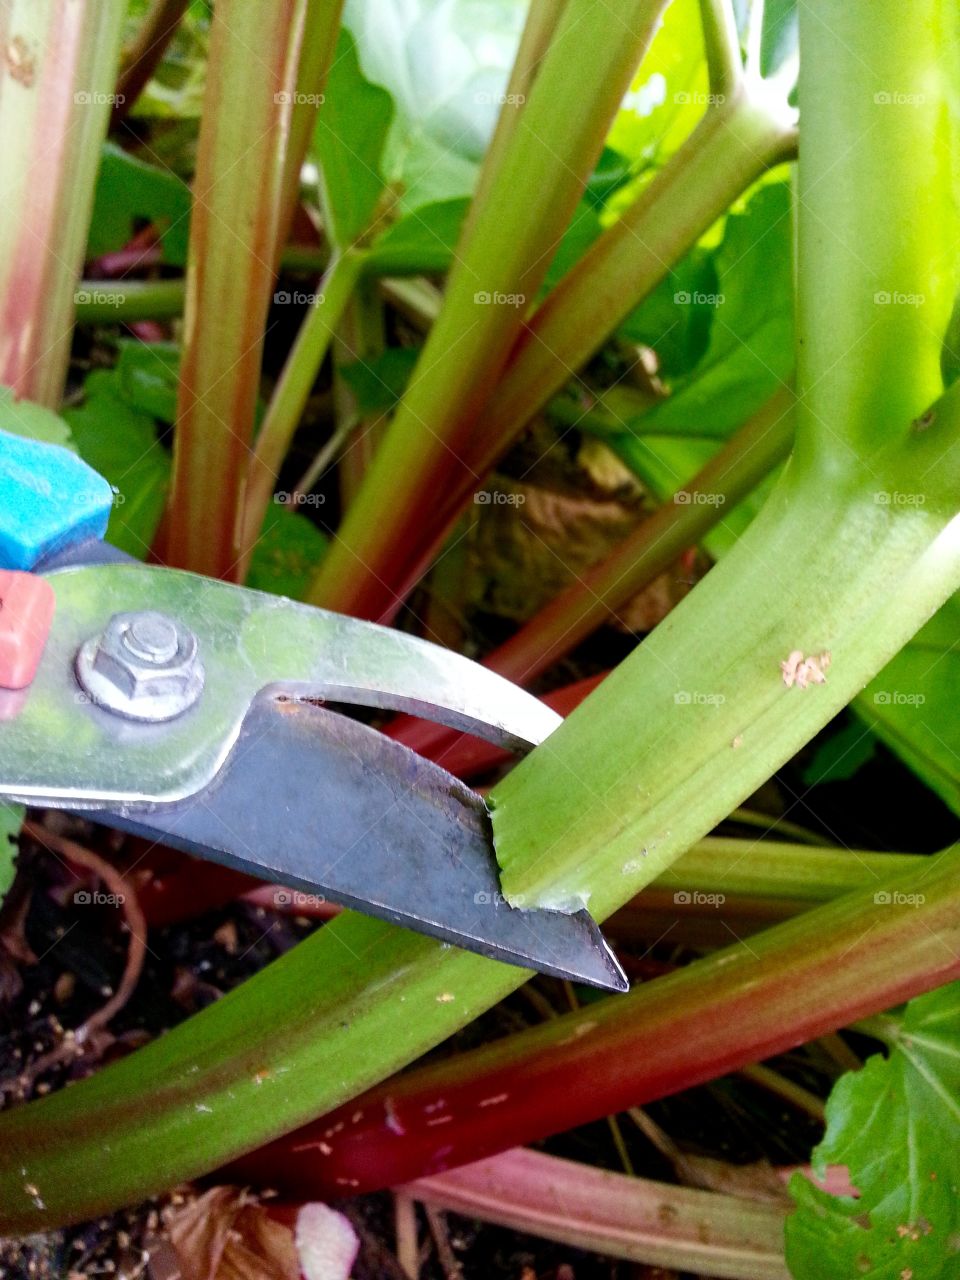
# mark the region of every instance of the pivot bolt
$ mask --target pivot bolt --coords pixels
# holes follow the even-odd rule
[[[172,618],[155,610],[114,614],[101,635],[86,641],[77,654],[76,671],[81,686],[96,704],[118,715],[134,720],[158,723],[178,717],[196,702],[203,690],[204,670],[200,660],[196,635]]]

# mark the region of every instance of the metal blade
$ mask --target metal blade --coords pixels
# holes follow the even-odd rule
[[[304,892],[318,895],[496,959],[618,992],[629,985],[595,922],[585,910],[572,915],[540,909],[520,910],[509,906],[501,895],[488,815],[480,797],[442,769],[364,725],[307,703],[260,697],[250,709],[234,747],[211,785],[191,798],[152,809],[117,807],[97,819]]]

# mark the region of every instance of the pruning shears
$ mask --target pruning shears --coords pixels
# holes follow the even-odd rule
[[[393,922],[492,958],[613,990],[626,990],[627,980],[590,914],[508,905],[500,890],[489,817],[482,798],[447,772],[354,718],[321,704],[402,710],[522,751],[544,741],[560,719],[536,698],[474,662],[419,638],[286,599],[177,570],[142,565],[103,541],[115,495],[109,484],[68,449],[0,432],[0,797],[37,806],[60,808]]]

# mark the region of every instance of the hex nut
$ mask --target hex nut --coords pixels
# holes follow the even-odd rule
[[[82,687],[96,704],[124,717],[141,721],[162,722],[180,715],[195,703],[203,689],[204,672],[195,635],[176,620],[155,610],[114,614],[101,635],[87,641],[77,654],[76,673]]]

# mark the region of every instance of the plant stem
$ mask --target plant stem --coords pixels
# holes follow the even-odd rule
[[[302,43],[291,115],[289,138],[285,156],[275,252],[275,261],[280,260],[300,197],[301,170],[315,128],[317,112],[323,100],[323,92],[339,34],[343,0],[307,0],[305,27],[307,36]]]
[[[263,11],[235,0],[225,0],[215,8],[211,34],[205,110],[202,121],[195,179],[172,489],[167,516],[166,558],[175,565],[217,577],[236,578],[240,568],[240,508],[260,374],[260,358],[282,216],[288,142],[302,43],[315,33],[305,28],[309,0],[279,0]]]
[[[75,318],[77,323],[98,324],[122,323],[150,319],[158,320],[178,317],[183,312],[184,286],[182,280],[159,280],[143,281],[124,279],[120,281],[83,280],[78,290]]]
[[[348,250],[332,259],[286,361],[249,459],[240,544],[243,558],[240,576],[244,576],[255,544],[260,534],[279,472],[325,357],[363,266],[364,256],[362,252]]]
[[[113,127],[121,123],[130,111],[151,78],[189,5],[190,0],[154,0],[144,18],[130,47],[124,51],[122,68],[117,83],[117,99],[113,108]]]
[[[674,562],[687,547],[696,544],[721,518],[723,513],[744,498],[787,455],[793,440],[793,393],[781,390],[718,451],[702,471],[606,556],[579,577],[504,643],[485,658],[483,664],[521,685],[529,683],[573,649]],[[410,716],[390,723],[389,735],[435,760],[441,760],[460,735],[436,725],[428,725]],[[696,494],[708,495],[715,501],[699,502],[689,500]]]
[[[321,1198],[349,1185],[358,1194],[438,1172],[671,1095],[777,1054],[960,976],[960,849],[952,849],[879,881],[886,893],[923,893],[920,907],[877,905],[874,886],[845,896],[634,989],[627,996],[607,998],[530,1029],[391,1079],[341,1109],[239,1161],[230,1175],[275,1187],[296,1198]]]
[[[114,88],[125,5],[122,0],[8,0],[0,9],[0,43],[3,83],[0,95],[0,133],[4,139],[0,162],[0,383],[13,388],[17,395],[56,408],[61,400],[70,351],[75,291],[86,244],[95,183]]]
[[[468,220],[447,282],[444,303],[391,426],[310,591],[311,602],[373,618],[394,607],[392,562],[410,529],[424,518],[425,493],[434,497],[454,458],[464,451],[522,325],[524,311],[535,296],[603,144],[603,139],[664,7],[665,0],[631,0],[605,22],[598,24],[592,0],[567,0],[525,103],[504,108],[520,113],[504,143],[494,148],[489,173],[481,174],[481,201]],[[536,5],[530,21],[540,22],[543,10]]]
[[[334,366],[334,393],[339,433],[348,430],[353,437],[352,446],[342,455],[338,476],[342,506],[346,509],[359,489],[386,429],[388,415],[381,413],[361,416],[355,394],[342,375],[341,368],[344,364],[375,358],[384,348],[384,325],[383,306],[378,281],[366,279],[360,281],[342,318],[333,348]]]
[[[645,1263],[654,1267],[739,1280],[790,1280],[783,1256],[784,1209],[735,1197],[633,1178],[532,1151],[517,1149],[452,1173],[428,1176],[404,1188],[404,1193],[451,1211],[609,1256]]]
[[[955,523],[960,465],[960,391],[956,385],[929,409],[942,387],[939,352],[957,287],[957,267],[945,248],[960,232],[952,179],[949,125],[956,43],[955,11],[946,0],[925,0],[906,38],[895,21],[893,0],[869,7],[830,0],[806,21],[803,148],[799,168],[799,313],[797,446],[779,484],[737,546],[559,729],[493,790],[490,799],[504,894],[543,905],[585,902],[602,917],[621,896],[618,875],[638,891],[708,829],[718,804],[727,813],[746,798],[757,761],[771,774],[861,689],[960,584],[960,546]],[[910,123],[887,126],[878,97],[924,70],[930,90],[910,111]],[[803,689],[785,686],[779,664],[796,650],[830,658],[827,681]],[[878,284],[889,276],[890,286],[924,305],[875,305]],[[837,161],[838,136],[852,149],[852,179]],[[931,203],[938,205],[928,241],[917,217]],[[713,660],[705,660],[704,637],[717,649]],[[864,199],[863,190],[882,192],[875,203]],[[913,500],[901,505],[892,499],[904,490]],[[907,129],[910,163],[903,160]]]
[[[382,545],[375,551],[363,543],[363,565],[354,557],[361,544],[348,525],[324,562],[313,590],[313,602],[370,617],[388,616],[424,572],[477,483],[529,421],[606,340],[621,321],[664,277],[671,267],[763,170],[794,153],[795,131],[789,120],[772,115],[769,105],[758,102],[758,90],[749,86],[707,113],[694,132],[613,226],[609,227],[547,297],[521,331],[503,375],[483,414],[483,431],[443,457],[443,482],[435,485],[436,500],[426,510],[421,502],[408,515],[391,504],[391,521],[380,521]]]

